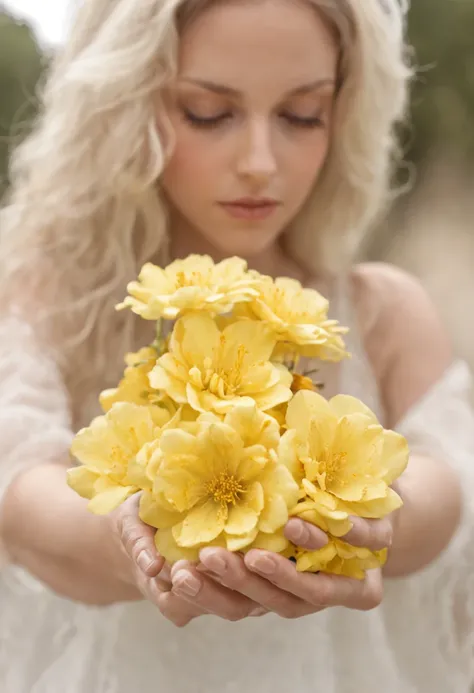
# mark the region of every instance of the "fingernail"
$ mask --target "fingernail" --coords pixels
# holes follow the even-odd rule
[[[249,613],[249,616],[252,617],[258,617],[262,616],[267,613],[267,610],[265,608],[261,607],[257,607]]]
[[[138,555],[136,561],[138,565],[142,572],[147,573],[150,568],[154,562],[154,558],[152,554],[147,550],[142,550]]]
[[[180,570],[175,576],[173,582],[173,591],[177,594],[194,597],[199,593],[202,585],[201,581],[190,573],[184,570]]]
[[[217,555],[212,549],[210,550],[203,549],[200,553],[199,557],[204,566],[210,570],[218,575],[223,575],[227,568],[226,562],[222,557]]]
[[[258,572],[266,575],[270,575],[274,573],[276,569],[276,565],[274,561],[270,558],[266,556],[261,556],[259,557],[250,559],[248,562],[250,568]]]

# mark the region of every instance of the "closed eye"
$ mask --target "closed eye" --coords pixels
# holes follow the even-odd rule
[[[303,117],[290,112],[286,111],[282,113],[281,112],[280,117],[284,118],[289,124],[296,127],[312,129],[313,128],[324,127],[325,124],[323,118],[319,115]]]
[[[199,128],[211,128],[217,126],[232,117],[232,114],[228,111],[217,114],[214,116],[202,117],[204,116],[199,116],[192,112],[187,109],[183,109],[183,114],[187,122],[188,122],[193,126]]]

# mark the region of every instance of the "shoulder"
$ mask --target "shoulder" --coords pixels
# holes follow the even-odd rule
[[[408,273],[391,265],[380,263],[364,263],[353,268],[351,280],[353,298],[365,348],[377,379],[387,413],[390,425],[394,425],[431,387],[441,377],[453,358],[450,340],[431,298],[419,280]]]

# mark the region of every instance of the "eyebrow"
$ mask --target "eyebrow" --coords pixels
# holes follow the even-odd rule
[[[196,78],[185,78],[185,77],[180,80],[186,82],[221,95],[237,97],[241,97],[242,93],[235,89],[212,81]],[[326,86],[336,86],[336,80],[328,77],[317,80],[313,82],[301,85],[289,91],[287,95],[302,95],[322,88]]]

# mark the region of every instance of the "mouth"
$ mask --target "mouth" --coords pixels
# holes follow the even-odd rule
[[[228,202],[223,202],[219,204],[229,215],[235,218],[250,220],[262,220],[267,218],[272,215],[280,204],[278,201],[266,198],[244,198]]]

